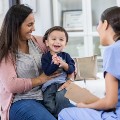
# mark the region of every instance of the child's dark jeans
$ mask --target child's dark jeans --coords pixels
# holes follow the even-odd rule
[[[53,84],[52,84],[46,88],[46,89],[43,94],[43,96],[44,104],[49,111],[57,118],[58,114],[63,108],[72,107],[75,105],[72,105],[68,99],[64,97],[65,93],[66,93],[66,89],[60,90],[62,91],[57,91],[58,89],[62,84],[55,83]],[[64,99],[61,99],[62,98]]]

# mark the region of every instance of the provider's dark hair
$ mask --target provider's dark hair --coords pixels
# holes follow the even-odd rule
[[[0,32],[0,62],[1,62],[3,58],[7,59],[9,53],[11,53],[12,57],[14,58],[18,50],[18,41],[20,37],[20,28],[25,19],[27,18],[30,13],[32,13],[32,9],[27,6],[26,6],[22,4],[20,5],[14,5],[10,8],[6,14],[6,15],[3,22]]]
[[[65,33],[66,38],[66,42],[68,42],[68,33],[67,32],[63,27],[59,26],[55,26],[53,27],[52,27],[46,31],[46,32],[43,37],[43,41],[45,44],[45,40],[47,40],[50,33],[52,33],[54,31],[60,31]]]
[[[101,21],[104,22],[104,20],[107,20],[109,26],[110,24],[112,28],[115,33],[115,35],[113,39],[117,40],[116,41],[120,39],[120,7],[115,6],[113,7],[108,8],[102,13],[101,17]]]

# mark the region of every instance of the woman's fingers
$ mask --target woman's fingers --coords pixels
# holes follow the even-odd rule
[[[49,76],[50,78],[54,78],[60,75],[62,73],[55,73]]]

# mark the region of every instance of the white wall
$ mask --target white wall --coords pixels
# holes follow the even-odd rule
[[[0,28],[2,23],[7,10],[8,10],[9,6],[9,1],[7,0],[0,0]]]
[[[36,0],[36,12],[34,13],[35,17],[35,28],[36,30],[32,33],[36,35],[41,35],[43,36],[46,30],[52,26],[51,6],[51,0]],[[9,0],[0,0],[0,27],[2,23],[2,22],[7,11],[9,7]]]
[[[51,4],[50,6],[51,2],[50,1],[52,0],[37,0],[37,6],[35,16],[35,25],[36,31],[33,33],[39,35],[44,35],[45,31],[52,26],[52,19],[51,8]]]

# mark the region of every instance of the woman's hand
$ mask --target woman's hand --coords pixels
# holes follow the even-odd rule
[[[31,79],[32,81],[32,86],[35,87],[39,85],[41,85],[49,80],[51,80],[51,79],[56,77],[60,75],[60,73],[56,72],[55,73],[49,76],[45,75],[45,73],[43,73],[39,76],[36,78]]]
[[[76,106],[80,108],[87,108],[87,104],[80,102],[81,103],[77,103]]]

